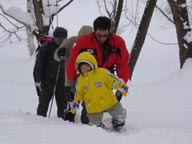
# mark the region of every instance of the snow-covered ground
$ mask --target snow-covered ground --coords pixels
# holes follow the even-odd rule
[[[127,111],[127,118],[125,127],[120,133],[114,132],[107,132],[103,129],[92,126],[82,125],[79,120],[80,114],[79,110],[77,114],[75,123],[66,122],[56,117],[56,107],[54,103],[53,107],[51,117],[47,118],[36,116],[36,109],[38,102],[38,98],[36,94],[32,73],[35,60],[35,56],[29,57],[26,42],[23,41],[19,43],[8,44],[0,48],[0,123],[0,144],[56,144],[60,143],[73,144],[77,143],[90,144],[166,144],[192,144],[192,127],[191,123],[192,119],[192,91],[191,87],[192,79],[191,75],[192,71],[192,60],[187,61],[183,69],[179,70],[178,49],[177,45],[161,45],[155,42],[149,37],[147,38],[134,73],[132,81],[128,83],[129,85],[129,92],[128,96],[122,99],[122,103]],[[154,17],[150,26],[149,32],[162,41],[171,42],[176,42],[174,27],[170,28],[166,28],[158,27],[161,23],[158,18]],[[70,34],[77,33],[82,21],[75,24],[71,25],[72,20],[67,16],[62,16],[67,20],[66,27],[70,30],[74,30]],[[130,51],[135,35],[123,33],[122,35],[125,39]],[[21,1],[11,0],[2,0],[5,5],[9,6],[10,2],[21,7]],[[74,4],[66,10],[75,12]],[[98,15],[94,14],[93,19],[87,20],[91,25],[93,20]],[[89,1],[84,1],[85,5]],[[1,16],[0,20],[3,20]],[[129,37],[130,41],[127,40]]]

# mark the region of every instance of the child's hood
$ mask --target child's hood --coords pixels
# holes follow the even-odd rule
[[[93,69],[97,68],[97,62],[94,56],[88,52],[83,52],[79,54],[76,60],[76,69],[77,69],[79,64],[82,62],[88,63],[91,67]]]

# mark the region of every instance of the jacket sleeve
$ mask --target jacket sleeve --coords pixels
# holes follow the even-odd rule
[[[129,58],[129,53],[126,47],[125,43],[123,39],[119,37],[119,41],[117,42],[119,42],[118,46],[120,50],[120,55],[118,55],[116,63],[117,70],[115,71],[117,71],[117,75],[118,77],[123,79],[126,83],[130,77],[130,68],[128,64]]]
[[[79,80],[80,78],[80,76],[77,80],[76,91],[76,96],[73,102],[76,102],[74,103],[81,101],[85,100],[84,99],[84,96],[85,92],[84,92],[80,83],[81,83],[81,80]]]
[[[70,55],[70,51],[75,43],[75,42],[77,38],[77,36],[72,36],[72,37],[65,39],[58,49],[62,47],[64,47],[66,49],[65,60],[66,64],[65,62],[65,86],[73,87],[75,84],[75,80],[72,80],[68,79],[67,75],[66,66],[67,68],[67,63],[69,59]],[[57,57],[55,53],[54,55],[55,61],[56,59],[59,63],[59,60],[58,55]],[[56,54],[57,49],[55,52]]]
[[[70,49],[70,56],[67,62],[66,67],[67,78],[70,80],[76,80],[77,72],[76,73],[75,62],[77,57],[79,53],[80,49],[82,46],[81,47],[81,42],[78,41],[80,40],[77,40],[74,47]]]
[[[39,50],[37,55],[34,68],[33,73],[34,78],[35,82],[40,82],[42,80],[41,77],[43,72],[45,60],[45,54],[46,46],[42,46]]]
[[[122,87],[122,86],[126,84],[123,80],[119,78],[115,75],[110,72],[111,71],[106,70],[106,74],[105,72],[106,76],[105,82],[107,86],[111,89],[118,89]]]

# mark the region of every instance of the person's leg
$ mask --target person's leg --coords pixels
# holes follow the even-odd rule
[[[65,103],[64,108],[65,106],[64,110],[67,106],[69,100],[70,101],[72,102],[74,98],[74,93],[71,92],[71,88],[69,87],[65,87],[65,97],[66,95]],[[65,114],[64,112],[64,120],[68,121],[73,122],[75,121],[75,117],[76,113],[74,113],[74,114],[70,112],[66,112]]]
[[[92,113],[94,114],[87,113],[87,115],[89,119],[90,123],[89,121],[89,125],[95,125],[104,129],[108,131],[112,131],[113,129],[112,120],[112,116],[107,112],[101,112],[99,113]]]
[[[66,97],[66,93],[64,85],[64,81],[63,80],[59,80],[61,81],[58,81],[56,89],[55,96],[57,107],[57,116],[60,118],[64,118],[64,111],[65,105],[67,102]]]
[[[52,84],[48,82],[42,82],[41,86],[42,90],[42,91],[39,97],[39,103],[37,109],[37,115],[43,116],[46,117],[47,115],[47,113],[49,105],[50,100],[51,100],[53,88],[53,84]]]
[[[85,104],[86,103],[82,102],[82,106],[81,117],[80,117],[82,125],[83,124],[89,124],[89,118],[88,118],[86,109]]]
[[[106,111],[109,112],[112,116],[112,120],[113,128],[117,131],[118,131],[125,125],[126,115],[126,110],[122,107],[121,103],[118,103]]]
[[[89,118],[89,123],[90,125],[94,125],[101,126],[101,121],[103,116],[103,112],[99,112],[101,113],[87,113],[87,117]]]
[[[64,114],[64,119],[65,121],[74,122],[75,121],[75,117],[76,113],[72,114],[74,113],[69,112]]]
[[[103,128],[109,131],[112,131],[113,129],[112,119],[112,115],[108,112],[104,112],[102,118],[101,123],[102,121],[103,127]]]

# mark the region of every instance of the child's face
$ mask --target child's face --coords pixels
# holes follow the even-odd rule
[[[85,73],[90,71],[91,69],[91,68],[88,64],[84,63],[82,63],[80,67],[82,73]]]

